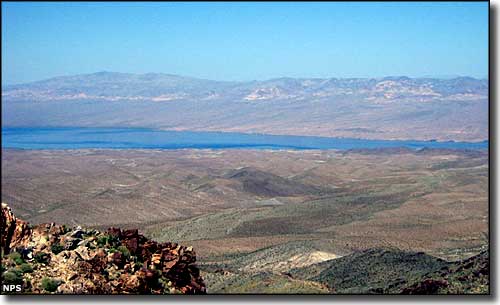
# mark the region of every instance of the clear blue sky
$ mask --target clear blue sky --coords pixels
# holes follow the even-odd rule
[[[453,3],[406,2],[352,3],[343,2],[317,3],[118,3],[14,3],[2,2],[2,75],[4,84],[10,84],[38,80],[55,76],[108,71],[140,73],[160,72],[220,80],[241,80],[264,79],[284,76],[295,77],[375,77],[392,75],[423,76],[464,75],[485,78],[488,72],[488,3],[457,2]]]

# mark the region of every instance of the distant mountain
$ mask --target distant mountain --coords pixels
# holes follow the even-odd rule
[[[263,81],[237,82],[213,81],[166,74],[136,74],[105,72],[91,74],[61,77],[24,84],[4,86],[1,91],[4,109],[2,116],[4,126],[121,126],[161,128],[166,129],[253,132],[277,134],[318,135],[322,136],[397,139],[485,140],[488,133],[488,81],[467,77],[459,77],[450,79],[414,78],[403,77],[327,79],[311,78],[280,78]]]
[[[114,100],[146,100],[159,101],[186,100],[198,98],[233,98],[246,100],[299,99],[346,95],[359,95],[372,102],[385,102],[405,98],[418,98],[422,101],[429,101],[433,99],[474,99],[487,97],[488,87],[487,81],[466,77],[462,77],[450,79],[411,79],[407,77],[389,77],[378,79],[364,79],[360,78],[344,79],[303,79],[281,78],[264,81],[244,82],[233,82],[213,81],[167,74],[150,73],[146,74],[137,74],[106,72],[53,78],[25,84],[4,86],[2,93],[3,98],[16,99],[25,99],[30,98],[42,100],[87,99]]]
[[[161,74],[151,73],[139,75],[135,74],[110,72],[100,72],[92,74],[58,77],[26,84],[5,86],[1,96],[8,98],[16,99],[35,98],[41,100],[89,99],[108,100],[156,100],[181,99],[189,97],[201,97],[206,90],[208,95],[212,89],[224,89],[233,83],[221,82],[191,78],[167,74]]]

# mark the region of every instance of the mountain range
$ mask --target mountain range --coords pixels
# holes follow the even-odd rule
[[[158,73],[138,74],[100,72],[91,74],[59,77],[35,82],[2,87],[3,126],[43,126],[142,127],[175,130],[215,131],[380,139],[400,139],[481,141],[488,138],[488,80],[463,77],[448,79],[396,77],[374,78],[279,78],[262,81],[234,82],[208,80]]]

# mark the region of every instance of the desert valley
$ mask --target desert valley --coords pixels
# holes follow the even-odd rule
[[[434,279],[436,291],[480,293],[488,288],[483,278],[473,284],[442,275],[460,267],[460,261],[474,256],[473,264],[461,269],[463,279],[486,266],[488,246],[488,154],[485,150],[419,149],[394,148],[390,149],[326,150],[269,150],[249,149],[223,150],[201,149],[160,150],[142,149],[107,150],[97,149],[61,150],[26,150],[4,149],[2,156],[2,201],[9,203],[18,217],[36,224],[54,222],[105,230],[109,227],[137,228],[150,239],[180,243],[195,248],[199,268],[210,293],[396,293],[416,291],[425,280]],[[446,277],[448,285],[438,285]]]

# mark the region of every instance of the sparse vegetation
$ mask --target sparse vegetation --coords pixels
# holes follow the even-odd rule
[[[57,280],[51,278],[45,277],[44,279],[43,277],[41,284],[43,289],[47,291],[48,292],[55,292],[60,284],[61,283]]]
[[[29,273],[33,272],[33,268],[30,264],[26,263],[24,263],[19,266],[19,267],[23,274],[25,273]]]
[[[64,247],[60,244],[53,244],[51,247],[51,249],[52,253],[56,254],[56,255],[63,251],[64,249]]]
[[[130,252],[127,247],[122,245],[123,246],[119,246],[117,249],[124,257],[129,258],[130,258],[131,255]]]
[[[49,256],[47,253],[42,252],[38,252],[34,254],[34,258],[37,263],[39,263],[44,264],[48,262]]]
[[[20,253],[16,252],[13,252],[9,254],[9,258],[13,260],[17,265],[21,265],[21,264],[25,263],[25,262]]]
[[[142,268],[144,264],[142,263],[144,262],[136,262],[135,265],[135,270],[138,270]]]
[[[105,235],[99,237],[97,240],[97,242],[98,246],[102,247],[106,246],[113,247],[113,249],[116,245],[118,241],[119,240],[115,237],[111,236],[107,234],[103,234]]]
[[[3,273],[2,278],[3,276],[3,283],[8,284],[16,285],[18,284],[22,284],[23,280],[22,274],[19,272],[12,269],[11,269],[8,271]]]
[[[457,261],[483,251],[488,241],[488,155],[483,152],[429,150],[416,152],[404,150],[339,152],[327,151],[304,152],[232,151],[210,152],[206,151],[164,152],[117,151],[92,154],[83,156],[72,152],[49,152],[62,161],[52,164],[48,160],[45,170],[55,176],[63,170],[61,164],[77,162],[86,170],[75,169],[75,177],[96,169],[107,172],[105,181],[96,176],[95,184],[108,186],[92,194],[83,205],[106,204],[113,212],[96,215],[90,208],[77,217],[95,220],[100,229],[126,218],[149,237],[159,241],[168,241],[193,246],[198,255],[197,260],[210,292],[225,293],[257,292],[262,293],[399,293],[406,289],[410,293],[436,288],[437,293],[486,293],[489,288],[489,280],[482,266],[466,270],[437,258]],[[107,234],[100,234],[88,247],[101,247],[106,254],[119,252],[117,264],[124,258],[133,260],[136,271],[144,266],[119,240]],[[23,176],[22,164],[41,162],[35,152],[21,152],[8,158],[24,162],[13,162],[11,171]],[[316,251],[342,257],[332,260],[328,259],[305,266],[297,266],[296,261]],[[150,207],[146,201],[141,214],[128,214],[133,203],[144,196],[159,198]],[[65,207],[62,201],[48,200],[60,204],[57,209],[63,219],[74,219],[76,203]],[[50,221],[51,212],[33,216],[37,220]],[[34,252],[35,261],[39,263],[49,259]],[[21,271],[23,262],[19,256],[14,269]],[[83,187],[74,185],[68,178],[68,188]],[[118,276],[112,272],[105,273],[110,279]],[[129,187],[110,186],[110,182],[116,185],[133,185]],[[15,256],[6,267],[14,266]],[[109,160],[113,160],[113,166],[107,167]],[[11,179],[10,189],[17,180]],[[113,218],[116,213],[124,217]],[[426,254],[414,254],[421,250]]]

